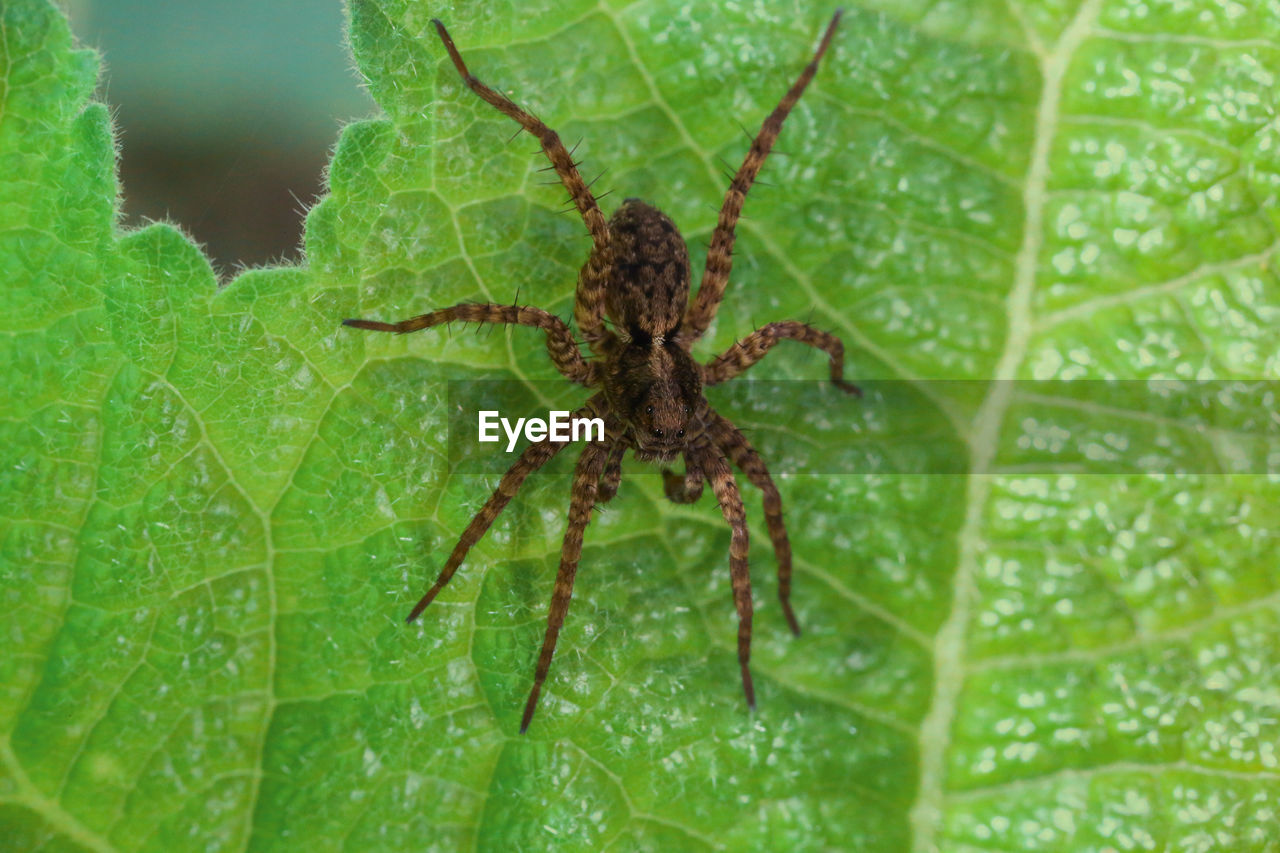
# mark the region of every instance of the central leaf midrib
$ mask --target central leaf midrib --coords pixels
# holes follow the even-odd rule
[[[1013,285],[1007,299],[1008,321],[1005,345],[989,388],[974,418],[970,444],[971,468],[966,490],[964,520],[959,533],[951,612],[939,631],[935,642],[933,698],[920,727],[919,788],[909,815],[915,852],[922,853],[939,849],[937,837],[941,827],[945,797],[946,756],[950,745],[950,734],[963,683],[966,647],[965,636],[976,595],[974,580],[982,534],[982,513],[989,497],[991,465],[999,446],[1000,428],[1010,404],[1013,382],[1026,356],[1033,329],[1032,308],[1038,259],[1041,251],[1051,144],[1057,129],[1062,86],[1069,60],[1088,34],[1101,6],[1100,0],[1085,0],[1050,52],[1039,54],[1042,81],[1030,162],[1023,191],[1023,239],[1016,259]]]

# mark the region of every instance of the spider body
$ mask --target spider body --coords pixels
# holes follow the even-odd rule
[[[609,221],[612,257],[611,274],[605,290],[605,312],[624,338],[644,343],[651,339],[663,340],[672,336],[678,330],[687,306],[690,283],[690,264],[687,246],[672,220],[655,207],[637,199],[627,199]]]
[[[604,293],[605,313],[616,329],[616,341],[605,344],[602,383],[605,400],[629,427],[622,438],[646,461],[672,462],[685,444],[689,419],[703,401],[698,365],[681,345],[677,335],[688,303],[690,267],[687,245],[672,221],[658,209],[638,199],[627,199],[609,221],[612,257]],[[590,258],[583,272],[592,266]]]
[[[827,352],[832,382],[847,393],[859,390],[843,379],[843,346],[837,337],[795,321],[768,323],[704,365],[693,359],[690,349],[712,322],[728,283],[735,227],[745,198],[787,115],[814,75],[842,14],[836,11],[813,58],[761,128],[727,192],[707,254],[705,270],[695,298],[690,303],[691,269],[687,245],[672,220],[651,204],[628,198],[607,222],[556,132],[471,74],[442,23],[432,21],[456,69],[471,90],[537,138],[585,224],[594,244],[576,284],[574,320],[596,360],[587,361],[566,322],[533,306],[464,303],[396,323],[345,319],[345,326],[403,334],[455,321],[523,325],[542,329],[552,361],[566,378],[597,391],[576,414],[603,418],[606,426],[604,440],[587,443],[575,467],[566,532],[544,639],[520,730],[523,734],[530,724],[568,609],[585,531],[594,507],[615,497],[621,478],[621,461],[628,450],[642,460],[668,464],[683,458],[685,475],[663,470],[665,496],[677,503],[694,502],[709,483],[731,532],[729,555],[733,597],[739,618],[738,657],[745,696],[751,708],[756,703],[749,665],[753,610],[747,560],[748,535],[743,504],[730,463],[763,492],[766,523],[778,562],[779,598],[792,632],[800,633],[790,602],[792,559],[778,492],[763,462],[742,433],[708,404],[702,388],[729,380],[756,363],[780,340],[792,339]],[[434,583],[407,617],[411,622],[431,603],[527,478],[567,444],[547,438],[529,445],[464,531]]]

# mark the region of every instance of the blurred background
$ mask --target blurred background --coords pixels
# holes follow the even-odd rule
[[[77,39],[101,52],[104,65],[97,96],[110,106],[116,119],[125,222],[129,227],[160,218],[176,222],[202,244],[224,280],[240,267],[299,259],[303,214],[322,189],[322,174],[342,123],[374,113],[377,108],[362,88],[346,43],[342,0],[218,0],[63,0]]]

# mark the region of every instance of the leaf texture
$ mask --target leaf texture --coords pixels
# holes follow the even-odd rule
[[[540,640],[568,504],[566,466],[532,479],[437,602],[411,627],[401,621],[496,480],[448,473],[448,383],[502,379],[563,396],[534,330],[377,336],[339,327],[342,317],[402,318],[463,300],[528,301],[567,317],[589,241],[540,172],[534,142],[462,88],[427,22],[445,18],[474,72],[557,127],[607,189],[659,203],[683,229],[699,264],[730,166],[808,57],[828,13],[806,4],[569,3],[428,5],[416,0],[352,0],[350,42],[383,115],[344,128],[329,173],[329,193],[308,213],[304,266],[246,271],[221,289],[200,250],[170,224],[120,231],[110,112],[91,98],[99,66],[44,0],[0,1],[0,366],[0,584],[6,652],[0,659],[0,834],[17,850],[282,849],[1269,850],[1278,836],[1280,482],[1263,467],[1231,465],[1235,434],[1205,436],[1146,410],[1140,394],[1110,402],[1034,393],[1034,380],[1275,380],[1280,291],[1273,268],[1280,163],[1276,108],[1280,15],[1274,4],[1157,0],[863,3],[848,9],[835,43],[747,203],[729,295],[700,354],[709,356],[765,321],[804,318],[845,338],[852,376],[915,388],[920,421],[896,421],[868,401],[767,396],[733,412],[764,446],[814,448],[823,459],[897,461],[836,474],[776,466],[797,559],[796,605],[805,636],[792,640],[781,617],[758,497],[750,495],[758,713],[744,710],[734,657],[726,530],[711,500],[676,508],[638,463],[589,530],[573,605],[533,729],[515,734]],[[1201,470],[1122,474],[1096,462],[1095,445],[1163,458],[1184,445],[1209,461]],[[821,377],[821,355],[781,348],[752,372],[774,380]],[[959,459],[961,474],[907,473],[914,453]],[[831,420],[858,425],[859,444],[832,442]]]

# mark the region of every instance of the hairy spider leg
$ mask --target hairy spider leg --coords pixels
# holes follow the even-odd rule
[[[738,376],[760,360],[781,340],[790,339],[812,346],[827,353],[830,361],[830,376],[832,383],[846,392],[861,396],[861,391],[857,386],[843,379],[843,344],[838,337],[797,321],[771,322],[731,345],[729,349],[706,364],[703,373],[704,387],[724,382]]]
[[[781,497],[762,459],[743,434],[728,419],[714,412],[713,430],[716,444],[763,494],[763,506],[767,527],[777,560],[778,594],[786,619],[793,634],[799,636],[801,631],[790,602],[792,579],[792,552],[784,522]]]
[[[614,438],[588,444],[577,461],[571,493],[568,524],[563,543],[560,562],[548,615],[548,625],[536,668],[534,681],[522,718],[520,733],[526,732],[534,715],[542,686],[548,673],[559,635],[567,614],[583,543],[583,537],[595,504],[600,478],[611,449],[607,442],[619,440]]]
[[[469,551],[484,535],[509,502],[517,493],[527,477],[540,468],[569,443],[548,438],[529,445],[503,476],[494,492],[468,525],[450,555],[434,584],[414,607],[405,622],[413,622],[451,579]],[[597,415],[598,395],[588,400],[583,407],[574,412],[574,418]]]
[[[406,623],[413,622],[429,606],[437,595],[451,579],[469,551],[482,537],[518,491],[527,477],[552,459],[566,444],[545,439],[529,446],[503,476],[495,490],[483,507],[473,518],[456,544],[435,582],[414,607],[406,619]]]
[[[543,151],[570,195],[592,239],[594,248],[579,276],[575,301],[574,317],[577,326],[593,352],[600,354],[612,343],[614,336],[603,324],[604,288],[612,262],[609,246],[609,231],[607,223],[588,185],[578,172],[577,165],[557,134],[539,119],[517,105],[504,95],[486,85],[470,73],[447,30],[439,19],[432,19],[433,23],[455,67],[468,87],[485,101],[520,124],[522,128],[538,139]]]
[[[547,349],[556,368],[568,379],[586,386],[593,386],[599,383],[597,365],[585,361],[568,325],[558,317],[537,307],[473,303],[465,303],[434,311],[395,323],[355,319],[342,320],[344,325],[361,329],[402,334],[457,321],[497,324],[509,324],[540,328],[547,334]]]
[[[665,496],[674,503],[681,504],[695,503],[702,496],[704,479],[702,469],[691,462],[686,452],[685,457],[685,466],[686,472],[683,477],[666,468],[662,471]]]
[[[843,11],[837,10],[829,24],[814,56],[772,113],[767,117],[727,190],[708,251],[703,276],[694,302],[685,315],[681,334],[692,343],[704,334],[714,318],[726,288],[732,267],[732,251],[735,240],[735,228],[747,194],[780,132],[784,121],[815,74],[820,60],[828,48]]]
[[[724,518],[731,528],[730,554],[730,571],[733,596],[739,619],[738,642],[738,657],[745,696],[749,707],[755,710],[755,693],[749,665],[753,609],[748,563],[749,537],[744,507],[739,490],[728,465],[720,450],[708,443],[697,445],[690,449],[688,458],[704,473],[718,501]]]
[[[618,440],[611,448],[605,464],[599,488],[597,494],[597,505],[606,504],[615,497],[619,487],[622,475],[621,464],[628,446],[624,441]]]

